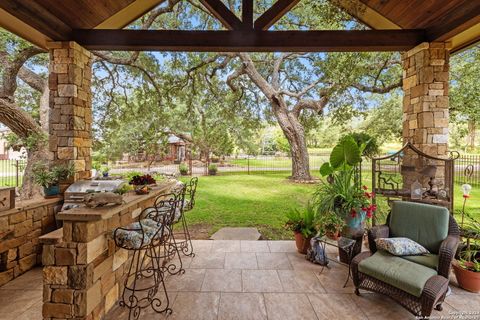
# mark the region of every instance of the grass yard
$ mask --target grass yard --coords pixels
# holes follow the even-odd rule
[[[290,183],[286,178],[289,173],[279,172],[277,173],[251,174],[224,174],[217,176],[199,177],[195,208],[187,214],[187,219],[194,238],[207,238],[222,227],[256,227],[265,239],[293,239],[292,233],[284,229],[285,215],[292,207],[305,206],[316,186]],[[467,211],[478,220],[480,220],[480,188],[473,188],[472,197],[467,202]],[[461,208],[463,198],[458,184],[455,195],[455,206],[457,213]],[[386,202],[379,199],[379,210],[384,216],[388,209]],[[370,185],[368,176],[364,175],[365,184]],[[456,213],[456,219],[460,221],[460,215]]]

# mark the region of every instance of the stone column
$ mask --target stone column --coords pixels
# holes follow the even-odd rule
[[[424,153],[434,157],[447,157],[448,147],[449,100],[448,96],[449,76],[449,57],[448,44],[441,42],[426,43],[426,42],[402,54],[403,70],[403,88],[404,92],[403,107],[403,135],[404,143],[410,142]],[[410,152],[406,152],[403,163],[402,174],[404,178],[404,188],[409,189],[410,184],[419,178],[419,172],[412,172],[412,168],[419,170],[426,165],[425,158],[416,156]],[[444,170],[437,170],[437,179],[442,177]]]
[[[56,163],[73,163],[76,173],[71,182],[91,177],[92,118],[91,93],[92,59],[90,52],[74,42],[49,42],[50,54],[50,71],[49,80],[50,92],[49,143],[53,158]]]

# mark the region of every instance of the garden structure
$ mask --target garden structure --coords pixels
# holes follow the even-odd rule
[[[277,0],[271,7],[254,20],[254,0],[243,0],[241,18],[237,17],[219,0],[200,0],[201,4],[223,24],[223,31],[142,30],[123,29],[128,24],[164,2],[160,0],[80,0],[67,2],[52,0],[31,1],[21,0],[1,0],[0,5],[0,26],[31,42],[50,54],[49,81],[50,100],[49,121],[49,157],[54,163],[74,165],[75,174],[60,187],[64,191],[68,184],[91,177],[92,123],[92,106],[91,87],[93,50],[224,52],[301,52],[402,51],[403,79],[403,138],[418,150],[434,158],[448,157],[449,87],[449,56],[480,41],[480,2],[474,1],[335,0],[331,2],[341,7],[367,26],[366,30],[306,31],[269,31],[270,27],[301,0]],[[1,255],[0,284],[4,284],[32,268],[38,263],[43,265],[43,319],[98,319],[106,316],[114,309],[124,286],[123,281],[135,251],[120,248],[110,236],[117,227],[125,227],[139,218],[145,208],[153,206],[157,196],[170,190],[172,185],[165,182],[147,195],[126,198],[124,204],[114,207],[95,209],[75,209],[57,216],[64,228],[48,233],[56,228],[54,216],[55,207],[62,202],[60,198],[29,202],[18,202],[15,208],[0,213],[0,251]],[[299,318],[318,318],[327,307],[316,309],[323,302],[314,297],[309,300],[297,300],[293,294],[281,304],[275,294],[288,286],[289,273],[258,269],[261,259],[242,252],[241,242],[227,243],[199,243],[199,248],[205,253],[184,259],[193,266],[203,266],[203,271],[192,271],[192,278],[217,276],[208,272],[213,263],[221,266],[219,272],[238,280],[238,272],[228,273],[226,253],[230,253],[231,265],[241,263],[241,291],[265,293],[264,302],[271,318],[280,318],[289,312],[285,308],[290,302],[316,310]],[[244,250],[256,253],[290,253],[289,243],[245,244]],[[0,112],[7,115],[8,127],[28,131],[29,119],[20,118],[6,100],[1,105]],[[177,288],[177,307],[177,316],[191,317],[198,307]],[[218,296],[212,294],[223,290],[206,288],[212,293],[200,299],[205,315],[218,315]],[[362,317],[338,296],[331,295],[332,306],[341,307],[347,318]],[[304,268],[305,259],[289,255],[288,266]],[[380,304],[371,303],[369,307],[364,307],[364,315],[375,317],[375,308],[382,308]],[[227,309],[235,310],[241,301],[232,296]],[[415,165],[415,154],[406,152],[404,161]],[[345,273],[337,284],[340,292],[353,291],[353,287],[341,288]],[[332,283],[323,272],[322,279],[325,287],[332,288]],[[410,189],[411,179],[404,178],[403,189]],[[467,301],[479,302],[478,296],[465,296]],[[382,310],[401,312],[392,304]],[[215,284],[202,278],[200,287]],[[304,292],[319,292],[321,288],[306,288]],[[360,297],[355,300],[360,305],[369,301]],[[442,178],[438,169],[431,177]],[[315,281],[309,275],[303,282]],[[239,312],[257,312],[253,309]]]

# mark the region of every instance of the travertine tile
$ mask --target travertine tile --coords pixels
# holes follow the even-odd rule
[[[287,253],[287,256],[294,270],[300,270],[319,271],[323,268],[320,265],[312,263],[305,258],[305,255],[297,253]]]
[[[216,292],[179,292],[173,305],[173,314],[167,319],[182,320],[216,320],[218,316],[218,312],[220,300],[220,293]]]
[[[258,265],[258,269],[280,270],[285,269],[292,269],[292,267],[286,253],[275,252],[277,253],[256,253]]]
[[[205,277],[205,269],[187,269],[185,273],[180,275],[167,276],[166,283],[167,291],[200,291]]]
[[[315,294],[311,295],[307,295],[319,320],[333,320],[356,319],[360,320],[367,319],[366,315],[357,307],[352,297],[353,294]]]
[[[472,295],[465,295],[453,294],[445,298],[445,300],[450,306],[459,311],[470,312],[478,312],[477,316],[480,318],[480,294]]]
[[[197,254],[198,253],[203,253],[210,252],[213,246],[213,240],[192,240],[192,242],[193,252]]]
[[[312,271],[296,270],[277,270],[284,292],[301,293],[326,293],[320,282]]]
[[[240,252],[240,241],[230,240],[213,240],[212,251],[213,252]]]
[[[276,270],[242,270],[242,280],[243,292],[282,292],[282,286]]]
[[[351,296],[357,305],[369,319],[380,320],[388,319],[389,320],[405,320],[410,319],[412,320],[416,318],[400,305],[396,303],[386,296],[374,293],[365,293],[360,296],[353,295]]]
[[[282,320],[286,319],[291,320],[310,320],[308,319],[317,320],[315,313],[306,295],[305,294],[283,293],[266,293],[264,295],[268,318],[270,320]]]
[[[208,252],[210,253],[200,254],[196,255],[192,260],[191,265],[190,263],[190,268],[213,268],[222,269],[224,268],[225,258],[225,253],[223,252]]]
[[[42,268],[34,268],[4,285],[4,286],[0,287],[0,290],[4,289],[27,290],[38,290],[43,291],[43,284],[42,279],[43,275]]]
[[[204,291],[230,292],[242,292],[242,281],[241,270],[235,269],[225,270],[227,269],[207,269],[206,272],[204,281],[201,290]]]
[[[227,252],[225,258],[225,269],[258,269],[257,261],[255,253],[251,252]]]
[[[315,274],[320,281],[320,282],[325,289],[327,293],[350,293],[354,292],[354,287],[352,279],[350,278],[345,289],[343,286],[348,277],[348,267],[346,266],[333,263],[330,263],[330,268],[324,268],[322,272],[321,266],[319,270],[315,271]]]
[[[33,306],[37,303],[42,301],[42,291],[38,290],[20,290],[2,289],[0,292],[0,315],[5,316],[11,317],[14,319]]]
[[[270,252],[269,246],[267,241],[261,241],[263,240],[256,241],[242,240],[240,243],[241,248],[241,252]]]
[[[268,241],[268,245],[270,249],[270,252],[297,252],[296,246],[294,241]]]
[[[221,296],[218,320],[267,320],[267,315],[263,295],[258,293],[222,293]]]

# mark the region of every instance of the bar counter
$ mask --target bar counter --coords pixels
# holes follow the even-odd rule
[[[143,209],[152,206],[159,195],[170,192],[176,182],[174,179],[160,183],[146,195],[129,194],[124,196],[124,204],[93,208],[80,207],[57,214],[57,219],[63,220],[63,231],[52,235],[52,239],[43,239],[44,246],[42,255],[44,292],[43,319],[100,319],[113,307],[122,291],[126,266],[130,263],[131,257],[128,251],[116,247],[112,235],[114,229],[125,226],[136,220]]]

